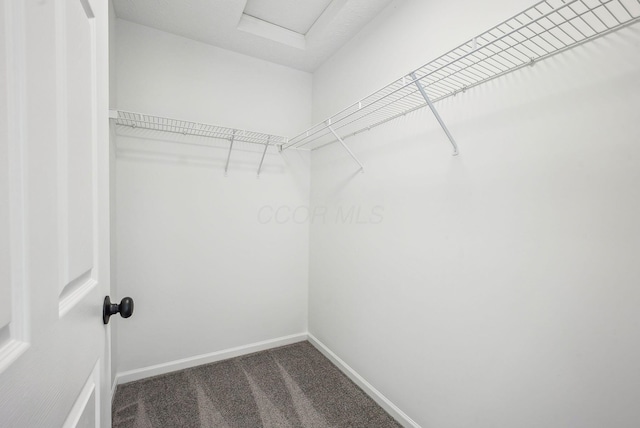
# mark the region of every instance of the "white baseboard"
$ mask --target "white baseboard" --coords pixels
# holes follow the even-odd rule
[[[416,428],[421,427],[368,382],[320,341],[308,332],[308,341],[322,353],[348,377],[355,383],[379,405],[401,424],[405,427]]]
[[[115,394],[117,385],[171,372],[249,354],[295,343],[307,340],[324,355],[378,404],[401,424],[405,427],[414,428],[420,428],[420,426],[408,416],[327,347],[310,333],[297,334],[219,351],[137,369],[118,373],[112,387],[112,398]]]
[[[211,363],[252,353],[304,341],[308,338],[306,333],[292,335],[242,346],[182,359],[123,372],[117,374],[114,385],[121,384],[134,381],[175,371]]]

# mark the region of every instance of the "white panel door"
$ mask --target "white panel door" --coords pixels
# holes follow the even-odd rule
[[[110,427],[109,328],[102,323],[102,302],[109,289],[108,124],[108,12],[106,0],[0,0],[0,426],[26,428],[47,427]]]

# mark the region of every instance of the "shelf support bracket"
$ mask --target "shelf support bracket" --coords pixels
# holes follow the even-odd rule
[[[457,145],[453,137],[450,133],[444,122],[440,116],[425,90],[421,82],[417,78],[414,71],[410,75],[421,94],[425,100],[430,109],[444,131],[452,145],[454,150],[453,152],[453,156],[457,156],[459,153]]]
[[[258,178],[260,175],[263,164],[266,154],[268,148],[270,143],[270,138],[272,137],[268,137],[267,142],[265,145],[265,147],[262,156],[257,173]]]
[[[225,167],[224,171],[224,175],[227,176],[230,159],[231,154],[234,142],[236,131],[237,130],[234,130],[230,141],[230,145],[227,158]]]
[[[344,142],[342,138],[337,134],[330,124],[327,124],[327,127],[332,133],[352,158],[360,167],[360,172],[364,173],[364,167],[361,163],[349,148]]]

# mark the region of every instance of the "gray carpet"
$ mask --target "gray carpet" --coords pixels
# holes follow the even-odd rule
[[[118,386],[114,399],[112,412],[114,428],[179,428],[215,427],[225,428],[292,427],[359,427],[376,428],[397,427],[401,426],[307,341],[296,344],[171,373]]]

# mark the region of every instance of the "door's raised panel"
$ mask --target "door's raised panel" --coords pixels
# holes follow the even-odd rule
[[[94,209],[95,175],[95,161],[96,121],[95,34],[93,14],[89,3],[81,0],[66,0],[58,15],[60,34],[58,50],[62,59],[59,66],[59,104],[60,110],[58,118],[59,133],[60,209],[60,243],[61,249],[60,314],[63,315],[95,285],[94,261],[96,221]]]
[[[12,319],[12,304],[13,298],[11,278],[10,235],[9,201],[8,166],[6,140],[3,138],[0,144],[0,346],[5,343],[7,335],[1,333],[3,330],[8,329]],[[0,122],[0,130],[2,125]]]
[[[89,397],[88,403],[90,403],[90,405],[85,406],[83,413],[81,414],[78,422],[74,428],[97,428],[96,412],[98,408],[96,405],[96,391],[94,387],[94,389]]]
[[[10,249],[10,234],[9,175],[9,147],[7,89],[6,84],[2,83],[0,87],[0,328],[7,326],[11,320],[11,310],[12,292],[10,272],[11,268]],[[6,52],[6,37],[3,32],[0,41],[0,82],[6,82],[7,57]],[[0,22],[4,22],[4,4],[0,8]]]
[[[21,98],[19,91],[23,77],[23,73],[20,50],[21,43],[20,34],[14,20],[9,18],[12,14],[12,3],[7,0],[0,0],[0,77],[0,372],[4,371],[27,347],[25,322],[27,314],[24,296],[25,291],[22,272],[22,252],[24,236],[22,232],[22,175],[21,152],[23,143],[22,134]]]
[[[86,14],[80,0],[69,0],[67,6],[67,111],[68,117],[67,148],[68,224],[68,248],[69,252],[68,281],[72,281],[87,272],[93,265],[93,234],[94,230],[93,213],[93,189],[94,185],[93,174],[93,148],[95,137],[95,121],[94,72],[92,65],[94,39],[92,26],[93,22]]]
[[[62,428],[96,428],[100,426],[100,361],[98,361],[76,400]]]
[[[0,349],[6,348],[9,343],[10,343],[11,339],[11,328],[10,321],[3,325],[0,329]]]

